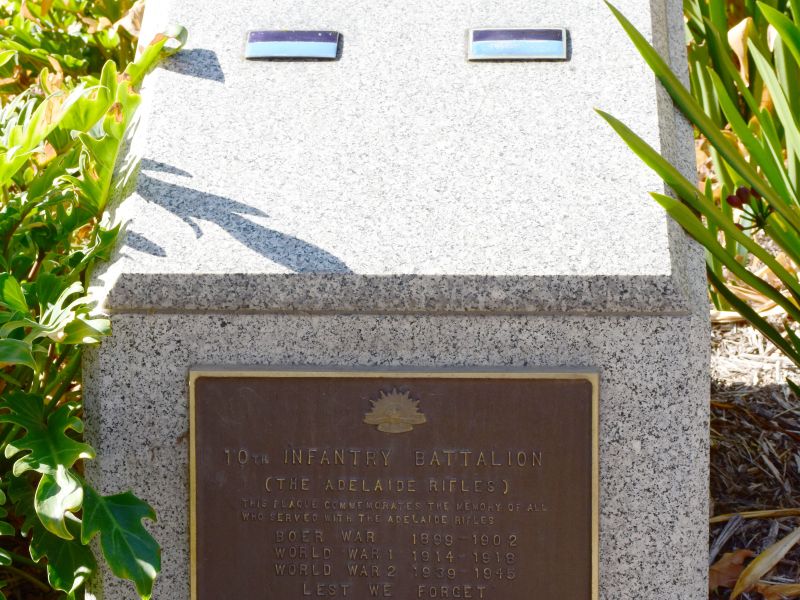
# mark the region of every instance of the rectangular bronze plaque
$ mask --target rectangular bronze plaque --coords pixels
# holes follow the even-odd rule
[[[193,371],[191,375],[191,488],[192,600],[286,600],[335,597],[356,599],[596,600],[598,596],[598,397],[596,373],[396,372]]]

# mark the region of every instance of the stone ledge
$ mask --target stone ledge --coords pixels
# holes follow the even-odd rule
[[[105,309],[113,313],[152,312],[201,312],[411,314],[472,314],[647,315],[684,315],[690,312],[689,302],[670,276],[487,276],[399,275],[377,276],[340,274],[140,274],[127,272],[121,274],[106,296]]]

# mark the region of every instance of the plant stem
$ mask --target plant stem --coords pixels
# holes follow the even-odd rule
[[[8,374],[1,370],[0,371],[0,379],[1,379],[17,387],[22,387],[21,382],[17,379]]]
[[[44,251],[40,250],[37,259],[27,277],[27,280],[30,281],[34,280],[42,264],[45,255]]]
[[[20,563],[37,569],[42,570],[42,566],[36,563],[31,559],[13,552],[6,550],[5,552],[10,556],[11,556],[14,562]]]
[[[22,570],[16,568],[12,566],[5,566],[1,567],[25,579],[34,585],[39,589],[47,592],[52,591],[50,587],[42,582],[38,579]]]
[[[14,425],[8,432],[0,442],[0,449],[4,452],[9,442],[16,436],[20,429],[20,426]]]
[[[75,347],[72,352],[70,357],[66,364],[44,391],[45,412],[48,414],[58,406],[58,401],[72,384],[73,378],[79,367],[82,353],[80,347]],[[47,397],[52,394],[52,399],[48,402]]]

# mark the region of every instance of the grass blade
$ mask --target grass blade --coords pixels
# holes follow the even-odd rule
[[[791,21],[790,19],[780,12],[763,2],[758,2],[758,6],[764,16],[767,20],[777,31],[780,36],[782,41],[794,57],[798,64],[800,64],[800,27]],[[793,1],[793,8],[797,18],[800,11]]]
[[[661,194],[651,193],[651,195],[689,234],[718,259],[740,280],[780,306],[795,320],[800,320],[800,309],[777,289],[759,277],[750,272],[725,250],[703,225],[701,221],[682,202]]]
[[[599,109],[594,109],[611,126],[635,154],[661,177],[667,185],[673,189],[680,197],[686,199],[694,198],[698,193],[694,185],[685,178],[680,172],[626,125],[611,115]]]
[[[791,188],[782,164],[777,163],[775,157],[769,153],[752,132],[741,116],[739,109],[734,102],[724,91],[724,86],[718,75],[712,70],[708,68],[708,74],[717,92],[717,96],[721,107],[733,132],[746,148],[754,161],[758,164],[766,178],[779,193],[789,197]],[[793,197],[796,203],[798,198]]]
[[[751,43],[750,50],[757,68],[773,100],[775,110],[784,129],[786,139],[790,152],[795,153],[800,147],[800,129],[791,110],[790,106],[778,79],[771,65],[755,45]]]
[[[760,332],[785,354],[795,365],[800,366],[800,355],[793,348],[780,334],[777,329],[764,319],[753,309],[729,289],[722,279],[720,279],[711,271],[707,269],[707,274],[713,286],[727,302]]]
[[[749,109],[751,114],[757,114],[759,110],[759,104],[751,92],[729,54],[720,57],[720,61],[719,65],[722,71],[733,80],[739,93],[746,103]],[[717,38],[721,39],[725,37],[712,28],[709,31],[709,37]],[[709,21],[708,28],[712,27]]]
[[[766,549],[753,560],[744,570],[741,574],[731,594],[731,600],[734,600],[753,586],[781,560],[800,540],[800,526],[791,533]]]
[[[777,243],[781,250],[785,252],[790,259],[796,264],[800,264],[800,237],[797,232],[787,225],[778,214],[772,213],[766,220],[764,226],[764,230],[770,238]]]
[[[708,236],[716,246],[716,239],[705,229],[697,216],[691,210],[704,216],[709,220],[709,224],[723,230],[726,236],[730,236],[765,264],[788,288],[794,297],[800,299],[800,286],[795,277],[784,268],[772,255],[737,228],[735,224],[712,203],[707,201],[689,181],[663,157],[624,124],[612,116],[602,111],[596,111],[607,121],[629,147],[672,188],[679,197],[687,203],[690,209],[685,207],[687,213],[692,215],[696,224],[706,233],[698,235]],[[670,204],[677,202],[669,197],[657,195],[668,200]],[[683,227],[688,230],[696,226],[692,224]],[[786,297],[779,296],[787,302]],[[685,225],[679,220],[680,225]]]
[[[776,208],[795,226],[800,230],[800,211],[795,207],[790,207],[780,202],[775,193],[761,178],[756,171],[741,155],[736,147],[726,139],[724,135],[705,113],[658,53],[636,29],[624,15],[610,3],[606,2],[609,7],[629,36],[634,44],[680,109],[690,119],[727,161],[749,185],[770,202],[775,201]]]

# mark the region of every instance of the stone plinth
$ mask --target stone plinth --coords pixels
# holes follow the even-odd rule
[[[279,367],[591,369],[600,372],[600,597],[604,600],[702,599],[706,593],[708,428],[707,315],[702,254],[646,195],[664,185],[637,160],[592,109],[598,106],[618,116],[690,174],[694,167],[691,135],[604,4],[598,1],[451,0],[411,5],[383,0],[242,2],[234,6],[189,0],[148,4],[145,30],[155,32],[170,20],[188,27],[190,45],[147,80],[143,120],[133,151],[142,161],[137,191],[117,212],[128,224],[124,247],[94,282],[113,320],[115,334],[85,360],[87,434],[99,453],[87,475],[105,493],[129,487],[156,507],[160,521],[152,529],[163,546],[163,570],[154,597],[189,599],[187,372],[194,365]],[[471,63],[466,60],[467,29],[494,26],[567,26],[571,42],[568,62]],[[257,29],[334,29],[344,36],[341,59],[327,62],[244,61],[245,32]],[[681,71],[685,66],[680,2],[619,1],[618,5]],[[132,598],[132,589],[104,573],[90,593],[108,600]]]

